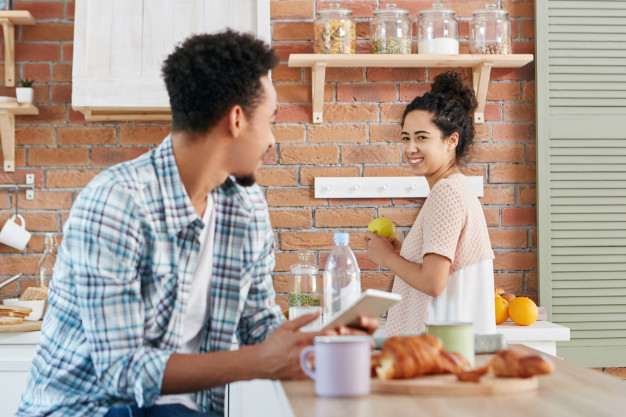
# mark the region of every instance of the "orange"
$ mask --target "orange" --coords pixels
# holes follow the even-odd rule
[[[516,298],[516,295],[515,295],[511,293],[504,293],[500,296],[505,299],[510,303],[512,300]]]
[[[510,302],[509,307],[509,314],[511,319],[516,323],[520,325],[528,326],[535,322],[538,316],[538,309],[535,303],[530,299],[526,297],[517,297]]]
[[[496,294],[495,299],[495,310],[496,324],[501,324],[507,320],[509,316],[509,304],[507,300],[503,298]]]

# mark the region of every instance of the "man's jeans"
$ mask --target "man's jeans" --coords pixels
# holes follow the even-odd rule
[[[130,405],[123,407],[112,408],[104,417],[189,417],[220,417],[216,414],[212,413],[203,413],[192,410],[180,404],[167,404],[165,405],[157,405],[145,408],[139,408],[135,405]]]

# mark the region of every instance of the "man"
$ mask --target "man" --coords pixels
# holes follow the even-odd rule
[[[316,318],[315,314],[286,323],[279,307],[275,304],[272,280],[274,240],[265,200],[253,177],[265,153],[274,147],[272,128],[276,112],[276,94],[267,74],[278,62],[275,53],[254,37],[229,31],[214,35],[198,35],[187,40],[168,57],[162,69],[172,107],[173,131],[158,148],[132,161],[117,165],[99,175],[81,192],[66,223],[50,291],[50,303],[42,329],[42,334],[18,415],[108,416],[151,415],[216,415],[224,413],[224,384],[239,380],[301,377],[298,353],[316,334],[299,333],[299,328]],[[371,333],[377,325],[361,320]],[[244,347],[230,351],[234,339]]]

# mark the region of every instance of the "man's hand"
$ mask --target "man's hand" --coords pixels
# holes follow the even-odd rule
[[[258,350],[258,360],[263,374],[269,379],[300,379],[306,377],[300,366],[300,353],[303,348],[313,343],[314,337],[327,334],[323,332],[300,332],[300,328],[318,318],[320,313],[306,315],[297,319],[286,322],[268,336],[266,340],[257,346]]]
[[[379,326],[379,323],[377,318],[366,316],[359,316],[359,328],[356,328],[344,326],[340,326],[334,330],[330,330],[325,332],[326,335],[367,335],[372,336]]]

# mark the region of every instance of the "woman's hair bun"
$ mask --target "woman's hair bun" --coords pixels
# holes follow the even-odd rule
[[[467,86],[459,73],[453,71],[449,71],[436,76],[432,85],[431,93],[444,96],[450,99],[454,99],[458,101],[468,114],[472,115],[477,107],[478,105],[474,91],[471,87]]]

